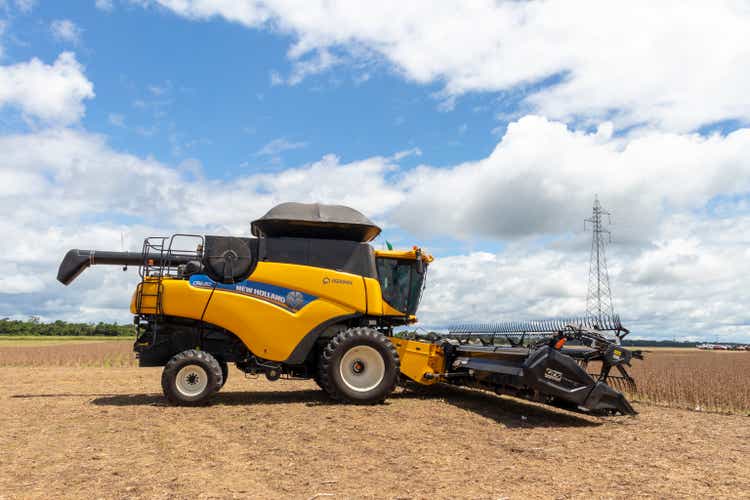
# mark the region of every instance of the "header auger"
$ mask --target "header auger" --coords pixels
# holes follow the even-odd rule
[[[70,250],[59,267],[58,280],[67,285],[90,265],[138,266],[141,279],[130,302],[137,333],[134,348],[141,366],[163,366],[162,385],[166,398],[173,404],[191,405],[204,403],[226,383],[229,362],[248,374],[264,374],[268,379],[311,378],[334,399],[352,403],[369,404],[381,402],[390,395],[401,378],[425,385],[444,383],[483,388],[581,412],[634,414],[634,410],[612,385],[615,381],[633,384],[624,367],[639,354],[620,347],[617,339],[627,332],[615,317],[602,325],[580,322],[534,322],[522,324],[462,325],[445,334],[423,338],[405,338],[394,335],[394,328],[414,323],[425,282],[426,271],[433,258],[416,246],[409,250],[376,250],[368,243],[380,233],[380,228],[356,210],[341,206],[289,203],[276,206],[251,225],[254,238],[180,234],[170,237],[146,238],[141,253]],[[585,371],[589,361],[603,364],[595,379]],[[537,342],[526,346],[516,339],[537,336]],[[614,340],[602,334],[603,329],[618,330]],[[583,344],[580,348],[564,347],[568,339]],[[511,340],[511,346],[495,344],[499,337]],[[610,368],[617,368],[621,376],[609,375]]]

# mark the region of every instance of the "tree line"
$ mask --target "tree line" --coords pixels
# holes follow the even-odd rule
[[[27,320],[14,320],[7,318],[0,319],[0,335],[25,336],[134,336],[133,326],[102,322],[96,323],[73,323],[60,320],[47,323],[36,317],[32,317]]]

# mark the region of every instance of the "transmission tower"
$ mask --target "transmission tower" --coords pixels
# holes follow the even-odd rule
[[[595,196],[592,217],[584,220],[584,231],[587,227],[587,223],[591,224],[592,238],[586,307],[586,316],[596,319],[601,324],[605,323],[603,318],[614,316],[614,312],[606,258],[606,245],[611,242],[611,232],[603,227],[603,217],[607,216],[607,223],[611,224],[611,214],[602,208],[597,196]]]

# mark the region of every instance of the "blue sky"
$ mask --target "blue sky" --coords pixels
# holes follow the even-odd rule
[[[496,93],[466,97],[451,113],[438,110],[439,99],[431,96],[440,90],[440,83],[423,86],[411,85],[393,71],[378,64],[349,67],[311,77],[296,86],[272,85],[272,73],[288,74],[291,70],[286,54],[291,38],[245,28],[216,19],[194,23],[168,13],[126,4],[113,13],[97,9],[93,2],[39,2],[32,15],[13,18],[12,30],[26,45],[10,43],[6,47],[6,60],[23,61],[35,56],[46,61],[55,60],[62,47],[73,50],[95,87],[96,98],[88,103],[82,126],[109,135],[112,146],[143,156],[151,155],[162,161],[173,162],[195,157],[201,159],[208,177],[223,178],[262,168],[270,170],[306,162],[332,152],[346,161],[420,147],[422,156],[403,163],[449,164],[484,157],[496,146],[496,113],[512,111]],[[72,20],[81,30],[79,44],[61,44],[50,32],[49,23],[60,18]],[[259,154],[265,145],[281,138],[295,147],[280,152],[277,156]],[[121,116],[124,126],[112,125],[111,115]]]
[[[737,2],[576,2],[570,7],[554,2],[380,2],[376,4],[280,0],[98,0],[69,2],[0,0],[0,207],[6,215],[0,222],[7,243],[0,264],[0,316],[128,321],[125,305],[137,277],[97,268],[66,289],[54,282],[55,267],[68,247],[138,248],[143,236],[176,231],[246,234],[249,222],[280,201],[339,203],[355,206],[384,226],[385,237],[401,246],[422,245],[437,255],[420,314],[425,326],[466,319],[505,320],[578,314],[584,311],[590,235],[582,230],[596,193],[613,215],[610,269],[616,309],[639,336],[748,340],[750,333],[746,283],[750,194],[750,59],[750,12]],[[654,20],[674,19],[668,27]]]

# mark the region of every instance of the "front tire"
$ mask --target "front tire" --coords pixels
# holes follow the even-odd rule
[[[209,352],[194,350],[186,350],[172,357],[166,365],[162,374],[162,387],[165,396],[170,403],[175,405],[192,406],[203,404],[222,386],[223,380],[221,367],[218,361]]]
[[[400,363],[397,351],[389,339],[378,331],[368,328],[353,328],[344,331],[333,337],[323,350],[320,358],[318,378],[321,386],[333,399],[358,404],[373,404],[382,402],[392,393],[396,386],[400,370]]]

